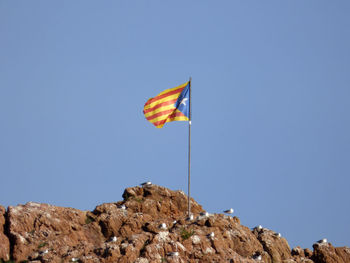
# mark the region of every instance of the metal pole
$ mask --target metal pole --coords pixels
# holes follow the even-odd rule
[[[190,76],[189,83],[189,120],[188,124],[189,122],[188,128],[189,126],[188,141],[188,180],[188,216],[189,218],[191,214],[190,195],[190,181],[191,163],[191,103],[192,105],[191,98],[191,78]]]

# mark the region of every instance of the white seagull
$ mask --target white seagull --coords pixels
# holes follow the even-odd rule
[[[208,217],[209,215],[209,213],[207,212],[202,212],[201,211],[200,216]]]
[[[168,256],[173,256],[177,257],[179,254],[180,253],[176,251],[174,252],[170,252],[169,251]]]
[[[256,228],[259,230],[262,230],[263,227],[260,225],[259,224]]]
[[[73,257],[71,260],[72,262],[76,262],[79,261],[79,258],[77,258]]]
[[[322,238],[324,239],[317,241],[317,243],[322,244],[324,244],[328,242],[326,238]]]
[[[188,221],[194,220],[193,219],[194,217],[192,213],[190,216],[185,219]]]
[[[45,250],[40,252],[41,255],[47,254],[49,251],[48,249]]]
[[[149,181],[145,182],[140,185],[143,187],[152,185],[153,184]]]
[[[124,205],[120,205],[119,208],[123,210],[126,210],[126,206],[123,204]]]
[[[110,242],[116,242],[117,241],[117,237],[116,236],[112,236],[114,237],[111,237]]]
[[[254,255],[253,258],[253,259],[257,261],[261,261],[262,259],[262,257],[260,253],[258,253]]]
[[[281,233],[274,233],[275,236],[280,238],[281,237]]]
[[[208,238],[214,238],[215,237],[215,233],[213,232],[212,232],[206,236],[208,236]]]
[[[165,230],[166,229],[166,225],[167,224],[163,223],[159,226],[160,229],[164,229]]]
[[[233,214],[234,211],[233,208],[228,209],[230,210],[225,210],[224,213],[231,214]]]

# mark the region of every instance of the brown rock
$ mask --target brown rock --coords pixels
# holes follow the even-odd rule
[[[309,248],[308,248],[304,249],[304,251],[305,257],[310,258],[312,257],[313,253]]]
[[[100,227],[103,234],[106,238],[109,238],[113,236],[117,236],[123,223],[127,220],[128,216],[128,214],[126,210],[118,209],[116,205],[114,204],[104,204],[95,208],[94,212],[92,213],[97,214],[99,215],[94,218],[94,220],[98,221]]]
[[[4,207],[2,206],[0,206],[0,260],[2,259],[6,261],[8,261],[10,258],[10,244],[8,238],[4,233],[5,227],[5,215],[6,211]]]
[[[301,263],[312,263],[314,262],[310,259],[312,255],[312,251],[309,249],[302,249],[302,248],[298,246],[294,248],[293,248],[291,252],[291,254],[293,257],[294,262]]]
[[[186,216],[187,210],[187,196],[181,191],[172,191],[166,188],[160,186],[154,185],[143,187],[138,187],[128,188],[124,190],[123,196],[126,206],[134,212],[140,212],[148,214],[154,215],[158,214],[159,217],[164,216],[171,218],[178,219]],[[203,211],[202,207],[196,202],[191,198],[191,212],[194,214],[198,214]]]
[[[300,248],[302,247],[296,246],[298,247],[293,248],[291,252],[292,256],[303,257],[305,257],[305,254],[304,249]]]
[[[77,254],[76,257],[81,256],[92,251],[95,247],[100,245],[105,239],[101,234],[99,226],[94,222],[90,222],[87,216],[87,213],[76,209],[51,206],[51,205],[30,202],[25,205],[21,205],[14,207],[10,206],[8,209],[9,233],[13,248],[12,258],[17,261],[26,260],[30,257],[33,259],[40,258],[50,261],[63,257],[66,258],[73,254]]]
[[[317,243],[313,245],[314,250],[312,258],[313,261],[317,263],[346,263],[350,262],[350,248],[346,247],[336,247],[338,248],[333,247],[331,243]]]
[[[277,263],[285,261],[292,260],[291,250],[286,239],[282,237],[279,237],[278,234],[273,231],[264,228],[260,230],[256,229],[253,231],[262,245],[264,250],[270,255],[272,263]]]
[[[0,205],[0,235],[5,241],[0,243],[0,255],[5,261],[11,257],[17,262],[23,261],[34,262],[78,262],[91,263],[100,262],[104,263],[121,262],[151,263],[160,262],[210,262],[253,263],[257,261],[256,255],[261,255],[261,262],[268,263],[317,263],[350,262],[349,255],[349,248],[335,248],[330,245],[318,244],[314,246],[314,251],[297,247],[291,251],[286,240],[267,229],[256,229],[252,231],[241,224],[238,218],[220,214],[202,215],[203,208],[192,199],[191,204],[194,220],[187,220],[187,197],[183,192],[170,190],[156,185],[127,188],[123,193],[124,201],[99,205],[91,212],[30,202],[26,204],[8,208],[8,213]],[[4,232],[5,215],[6,213],[6,233],[10,237],[11,247]]]
[[[4,231],[5,221],[5,217],[6,209],[2,206],[0,204],[0,233],[3,233]]]
[[[350,262],[350,248],[348,247],[337,247],[335,248],[337,256],[343,260],[343,262]]]

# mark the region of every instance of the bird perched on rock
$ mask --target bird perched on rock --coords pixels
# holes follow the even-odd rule
[[[177,257],[178,255],[179,257],[179,252],[177,251],[173,252],[170,252],[166,255],[171,256]]]
[[[152,185],[153,184],[149,181],[139,184],[143,187]]]
[[[262,230],[264,228],[260,225],[259,225],[256,227],[258,230]]]
[[[262,256],[260,252],[256,252],[252,257],[253,259],[257,261],[261,261],[262,260]]]
[[[202,212],[201,211],[200,216],[207,217],[209,216],[209,213],[207,212]]]
[[[191,215],[185,219],[188,221],[189,221],[193,220],[194,216],[193,218],[193,214],[189,214]]]
[[[116,242],[117,241],[117,237],[115,236],[114,236],[110,238],[110,242]]]
[[[281,234],[279,233],[274,233],[275,236],[280,238],[281,236]]]
[[[70,260],[73,262],[78,262],[79,260],[79,258],[76,258],[74,257]]]
[[[166,228],[166,223],[162,223],[159,227],[161,229],[165,230]]]
[[[324,238],[318,241],[317,242],[317,243],[322,244],[324,244],[328,242],[326,238]]]
[[[233,214],[234,211],[231,207],[229,210],[225,210],[224,213],[231,214]]]
[[[48,249],[45,250],[40,252],[41,255],[47,254],[49,251]]]
[[[216,233],[212,232],[206,236],[209,238],[214,238],[215,236],[215,234]]]
[[[177,220],[175,220],[171,223],[173,223],[174,226],[177,222]]]
[[[124,204],[117,207],[121,209],[123,210],[126,210],[126,206]]]

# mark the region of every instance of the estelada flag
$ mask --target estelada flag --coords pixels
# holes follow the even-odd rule
[[[166,122],[177,121],[189,121],[190,95],[190,81],[183,84],[174,88],[168,89],[160,93],[155,97],[150,99],[145,103],[143,112],[147,120],[149,121],[158,128],[162,128]]]

